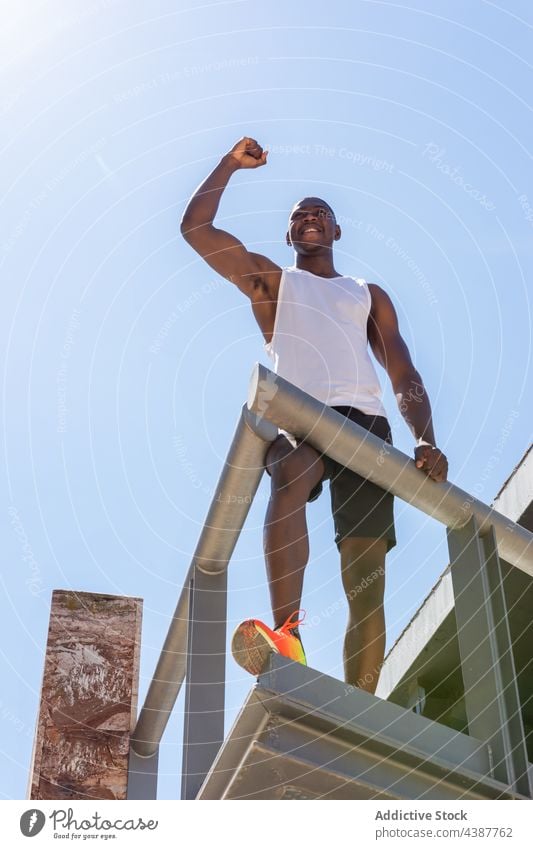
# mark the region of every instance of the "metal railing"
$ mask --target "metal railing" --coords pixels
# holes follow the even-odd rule
[[[254,417],[244,405],[195,551],[150,685],[132,739],[133,749],[144,758],[154,754],[161,739],[186,674],[190,590],[195,570],[215,576],[226,571],[263,473],[266,451],[277,434],[275,426],[267,422],[256,422]]]
[[[411,458],[272,372],[258,363],[251,376],[247,405],[243,406],[236,430],[155,671],[131,741],[133,752],[144,759],[156,756],[159,744],[183,681],[187,678],[185,718],[183,797],[193,799],[223,740],[226,594],[227,568],[263,473],[266,452],[279,427],[306,441],[320,451],[445,524],[458,562],[466,537],[454,533],[469,528],[470,537],[494,541],[486,560],[494,563],[494,551],[509,563],[533,577],[533,534],[451,483],[435,483],[417,468]]]

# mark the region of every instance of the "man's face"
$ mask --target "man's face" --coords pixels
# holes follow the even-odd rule
[[[336,223],[334,214],[330,206],[320,198],[308,197],[295,204],[290,215],[287,236],[287,244],[294,247],[297,252],[309,254],[320,252],[326,248],[330,249],[333,241],[339,239],[341,234],[340,228]]]

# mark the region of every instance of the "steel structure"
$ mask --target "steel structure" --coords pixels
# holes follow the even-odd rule
[[[198,794],[198,799],[441,799],[509,799],[528,798],[492,775],[490,745],[425,718],[313,670],[273,654],[246,701]]]
[[[487,648],[478,656],[471,677],[469,717],[477,744],[486,748],[488,759],[476,779],[496,783],[514,798],[530,795],[528,767],[508,630],[498,557],[533,576],[533,535],[453,484],[433,482],[415,467],[413,460],[258,363],[252,373],[248,402],[243,409],[151,683],[132,738],[131,798],[155,798],[158,746],[183,681],[187,677],[182,798],[196,798],[209,773],[205,788],[213,787],[213,776],[222,755],[224,703],[226,591],[227,567],[263,473],[265,454],[279,427],[303,439],[321,451],[444,523],[447,527],[461,627],[465,628],[461,661],[467,665],[473,638]],[[488,678],[493,708],[488,711],[479,710],[483,699],[475,675]],[[386,705],[385,709],[400,709],[371,696],[374,705]],[[473,607],[482,613],[468,626]],[[210,797],[211,790],[200,793],[202,798]],[[466,583],[463,575],[472,573]]]

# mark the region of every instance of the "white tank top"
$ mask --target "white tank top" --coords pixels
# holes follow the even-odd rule
[[[348,405],[371,415],[387,415],[381,400],[382,392],[376,372],[368,352],[367,323],[371,305],[371,295],[365,279],[344,276],[324,278],[293,266],[282,270],[272,340],[264,345],[266,353],[273,361],[275,372],[317,399],[330,406]]]

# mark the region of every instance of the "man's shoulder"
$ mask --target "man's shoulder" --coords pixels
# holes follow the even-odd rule
[[[371,298],[371,306],[370,317],[379,324],[383,321],[388,322],[392,320],[397,320],[395,307],[392,300],[385,290],[379,285],[373,283],[368,286]]]
[[[368,289],[370,294],[373,307],[385,302],[390,302],[390,298],[385,291],[379,284],[373,283],[367,283]]]

